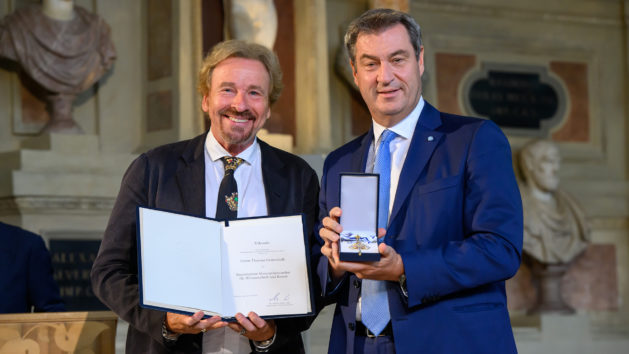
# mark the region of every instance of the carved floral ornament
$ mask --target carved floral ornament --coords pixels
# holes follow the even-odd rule
[[[47,353],[52,349],[57,349],[66,352],[79,353],[94,353],[93,347],[95,341],[100,334],[109,329],[109,326],[101,322],[89,321],[84,322],[67,324],[61,323],[45,323],[32,325],[16,324],[4,324],[0,325],[0,354],[6,354],[25,353],[32,354]]]

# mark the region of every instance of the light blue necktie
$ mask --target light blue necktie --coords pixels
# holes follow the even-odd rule
[[[385,281],[364,279],[362,282],[362,305],[361,321],[370,331],[376,335],[380,334],[390,320],[389,306]],[[391,155],[389,147],[390,142],[398,135],[389,130],[384,130],[380,137],[380,142],[377,150],[373,172],[380,174],[379,181],[378,227],[387,228],[388,215],[389,209],[389,201],[391,161]]]

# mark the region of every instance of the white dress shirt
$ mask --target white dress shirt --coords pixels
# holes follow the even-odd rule
[[[398,135],[389,144],[391,155],[391,164],[389,210],[390,215],[394,202],[401,171],[404,164],[419,117],[424,106],[424,101],[422,96],[413,110],[409,115],[392,127],[387,128],[379,124],[372,120],[374,135],[374,140],[371,145],[368,156],[367,161],[366,171],[373,171],[373,165],[375,161],[379,139],[384,130],[389,129]]]
[[[388,129],[396,133],[396,136],[391,142],[389,146],[391,154],[391,164],[389,209],[388,213],[390,216],[394,202],[400,176],[419,117],[424,106],[424,101],[421,95],[418,103],[410,114],[392,127],[388,128],[381,125],[372,120],[374,136],[374,139],[371,144],[367,158],[367,164],[365,168],[365,172],[372,172],[374,167],[377,150],[379,143],[379,139],[384,130]],[[359,297],[357,305],[356,316],[356,320],[361,321],[362,316],[361,312],[362,308],[362,297]]]
[[[238,205],[237,218],[245,217],[266,216],[268,212],[261,166],[261,151],[256,137],[253,144],[236,156],[245,161],[234,171],[234,177],[238,186]],[[206,216],[214,219],[216,212],[219,186],[224,175],[224,167],[220,157],[231,156],[218,142],[211,132],[209,132],[205,143],[205,184]],[[245,354],[251,352],[248,339],[228,327],[214,330],[208,330],[203,336],[202,353],[207,354]]]

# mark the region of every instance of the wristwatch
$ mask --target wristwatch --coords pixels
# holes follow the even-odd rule
[[[179,338],[180,334],[169,331],[166,325],[166,319],[164,319],[162,325],[162,335],[164,339],[170,342],[174,342],[175,341]]]
[[[256,352],[268,352],[270,347],[272,346],[275,340],[277,332],[277,327],[274,334],[270,339],[269,339],[261,341],[256,341],[254,340],[252,341],[256,349]]]
[[[399,279],[398,279],[400,287],[402,292],[405,297],[408,297],[408,293],[406,285],[406,278],[405,274],[401,274],[403,275],[400,275]]]

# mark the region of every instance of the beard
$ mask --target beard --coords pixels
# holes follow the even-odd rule
[[[220,130],[224,141],[231,145],[235,145],[242,144],[249,141],[254,133],[254,126],[249,127],[251,128],[236,126],[231,127],[231,129],[227,129],[222,126]],[[218,112],[221,119],[221,125],[222,125],[224,115],[243,120],[253,121],[255,125],[256,117],[251,111],[247,110],[239,112],[230,107],[223,109]]]

